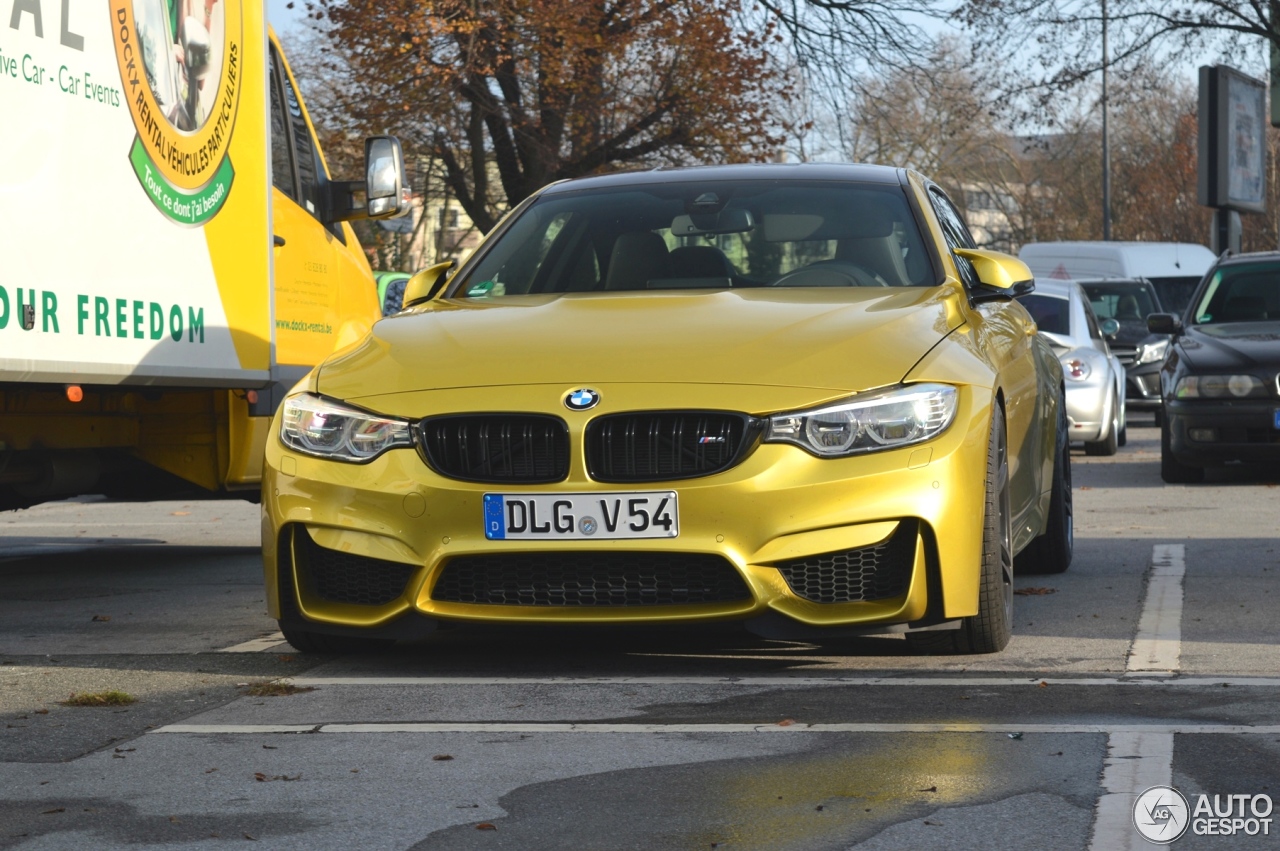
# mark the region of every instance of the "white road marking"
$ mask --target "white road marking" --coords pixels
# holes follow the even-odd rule
[[[1159,679],[1150,677],[1132,678],[942,677],[913,677],[879,678],[827,676],[823,677],[713,677],[685,676],[585,677],[474,677],[456,676],[312,677],[300,676],[281,680],[299,686],[341,686],[362,687],[385,686],[509,686],[532,685],[590,686],[613,685],[629,686],[640,685],[778,687],[784,688],[841,686],[866,687],[896,686],[907,687],[1038,687],[1042,682],[1049,686],[1118,686],[1219,687],[1224,686],[1280,688],[1280,677],[1194,677]]]
[[[1236,735],[1243,734],[1280,735],[1280,725],[1166,724],[1116,725],[1112,724],[888,723],[743,724],[739,723],[672,724],[606,723],[412,722],[408,723],[339,723],[303,725],[176,724],[158,728],[150,733],[219,734],[294,733],[514,733],[537,734],[577,733],[611,734],[722,733],[942,733],[1109,734],[1114,738],[1118,735],[1151,736],[1183,734]]]
[[[1151,847],[1134,826],[1132,809],[1137,796],[1152,786],[1171,784],[1174,740],[1173,731],[1152,731],[1139,732],[1114,732],[1110,735],[1101,783],[1105,792],[1095,805],[1095,818],[1088,851],[1137,851]]]
[[[1157,545],[1153,548],[1151,573],[1136,635],[1130,648],[1126,671],[1130,673],[1157,672],[1176,672],[1180,666],[1180,643],[1183,600],[1183,581],[1185,573],[1185,548],[1183,544]]]
[[[216,652],[231,653],[247,653],[262,652],[276,647],[287,642],[280,631],[222,649]]]

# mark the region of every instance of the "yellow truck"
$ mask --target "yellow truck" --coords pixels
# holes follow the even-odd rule
[[[373,275],[348,221],[397,216],[407,211],[401,150],[394,137],[372,137],[365,142],[366,178],[352,182],[331,179],[298,87],[258,0],[10,0],[0,8],[0,221],[0,510],[88,492],[153,499],[193,489],[256,500],[269,419],[286,390],[332,351],[362,336],[380,315]]]

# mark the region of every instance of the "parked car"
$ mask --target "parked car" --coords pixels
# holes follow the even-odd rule
[[[1119,328],[1114,333],[1106,336],[1108,347],[1124,369],[1126,410],[1153,411],[1159,416],[1161,406],[1159,371],[1170,341],[1169,335],[1150,334],[1146,320],[1149,315],[1163,311],[1158,295],[1149,281],[1139,279],[1078,280],[1088,297],[1090,305],[1099,321],[1115,320]]]
[[[1070,473],[1061,364],[1013,296],[1032,287],[1030,272],[1015,257],[977,249],[960,213],[939,187],[912,171],[879,166],[809,164],[705,167],[604,175],[552,184],[523,202],[446,281],[448,263],[417,274],[407,285],[404,311],[378,323],[363,341],[333,357],[290,395],[274,425],[263,486],[265,571],[271,611],[294,646],[304,651],[419,634],[436,620],[571,623],[742,620],[761,634],[900,632],[926,652],[991,653],[1006,646],[1012,625],[1014,559],[1047,572],[1067,569],[1072,547]]]
[[[1028,264],[1038,280],[1047,277],[1076,280],[1105,277],[1142,278],[1152,283],[1165,310],[1180,314],[1189,302],[1192,293],[1216,259],[1215,255],[1203,245],[1190,243],[1127,242],[1109,241],[1080,241],[1076,242],[1042,242],[1025,244],[1019,251],[1019,257]]]
[[[1173,339],[1160,373],[1165,417],[1161,432],[1161,474],[1166,483],[1191,483],[1203,481],[1205,467],[1233,461],[1254,462],[1280,462],[1280,253],[1271,252],[1222,257],[1202,282],[1184,315],[1155,314],[1147,322],[1152,333],[1172,334]]]
[[[402,272],[379,271],[374,273],[378,291],[378,299],[383,316],[390,316],[400,311],[404,291],[411,274]]]
[[[1071,281],[1037,279],[1035,291],[1018,297],[1035,321],[1040,335],[1046,339],[1061,362],[1065,377],[1067,412],[1071,442],[1083,442],[1087,455],[1112,456],[1127,440],[1124,369],[1106,343],[1103,329],[1093,312],[1088,298],[1080,285]],[[1106,330],[1119,331],[1119,323],[1109,318]]]

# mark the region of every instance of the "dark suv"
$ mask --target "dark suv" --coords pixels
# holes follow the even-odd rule
[[[1162,431],[1162,479],[1173,484],[1203,481],[1205,466],[1232,461],[1254,462],[1280,462],[1280,253],[1268,252],[1221,257],[1200,283],[1183,315],[1155,314],[1148,318],[1149,331],[1174,337],[1161,369],[1161,386],[1165,416]]]
[[[1141,279],[1101,279],[1077,281],[1084,290],[1099,321],[1105,324],[1108,319],[1116,320],[1119,329],[1107,336],[1109,347],[1126,371],[1126,409],[1156,412],[1158,419],[1161,406],[1159,372],[1171,338],[1166,334],[1152,334],[1147,327],[1147,316],[1162,312],[1162,305],[1152,284]]]

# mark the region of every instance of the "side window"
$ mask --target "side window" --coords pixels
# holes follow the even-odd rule
[[[931,189],[929,195],[949,249],[953,251],[958,248],[975,248],[976,244],[962,218],[946,196],[936,189]],[[964,284],[969,287],[977,286],[980,282],[970,261],[952,254]]]
[[[301,105],[291,81],[281,68],[280,78],[283,85],[288,116],[292,129],[294,158],[297,168],[299,190],[298,201],[311,215],[319,217],[319,184],[321,171],[313,141],[303,113]]]
[[[296,202],[297,196],[292,160],[290,153],[290,142],[280,88],[280,73],[274,46],[270,52],[270,65],[271,147],[272,179],[273,185]]]

